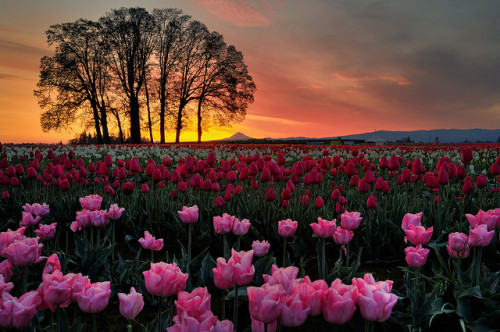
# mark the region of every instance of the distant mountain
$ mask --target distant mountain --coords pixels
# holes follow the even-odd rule
[[[493,130],[481,129],[471,129],[467,130],[455,129],[437,129],[433,130],[401,131],[388,131],[384,130],[366,133],[343,136],[336,136],[318,138],[304,137],[270,138],[260,139],[252,138],[240,132],[228,137],[215,142],[245,141],[254,140],[257,142],[265,142],[267,143],[275,141],[283,142],[286,141],[305,142],[310,141],[315,142],[322,141],[327,142],[341,140],[361,140],[369,142],[381,143],[388,142],[405,141],[409,138],[411,142],[420,143],[434,143],[436,136],[440,143],[459,143],[468,142],[472,143],[479,142],[497,142],[500,136],[500,129]]]
[[[353,135],[342,136],[342,139],[357,139],[378,142],[394,142],[398,140],[403,140],[409,137],[411,141],[418,143],[434,143],[436,137],[438,138],[440,143],[482,142],[496,142],[500,136],[500,129],[493,130],[481,129],[471,129],[467,130],[455,129],[438,129],[434,130],[402,131],[385,131],[385,130]]]
[[[233,135],[229,137],[219,140],[222,141],[241,141],[250,140],[254,140],[255,138],[250,137],[240,132],[238,132]]]

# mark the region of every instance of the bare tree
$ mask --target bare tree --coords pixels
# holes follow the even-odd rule
[[[189,22],[190,16],[182,14],[182,11],[177,9],[154,9],[153,14],[155,19],[155,23],[159,29],[155,38],[155,46],[154,53],[156,58],[157,68],[156,72],[157,76],[157,92],[159,104],[160,136],[160,142],[165,144],[165,118],[168,106],[167,103],[171,93],[169,85],[179,59],[181,51],[182,53],[181,41],[186,30],[187,23]]]
[[[143,8],[123,8],[109,12],[99,20],[104,26],[104,34],[111,51],[109,54],[109,63],[112,70],[121,87],[121,92],[125,95],[129,105],[130,127],[131,143],[141,143],[141,137],[139,96],[146,78],[146,69],[152,53],[154,40],[153,37],[155,29],[154,21],[151,15]]]
[[[50,57],[46,56],[41,59],[40,79],[34,92],[42,109],[47,109],[41,116],[41,123],[43,131],[56,130],[68,126],[76,120],[78,111],[84,111],[90,107],[98,140],[102,144],[104,135],[104,142],[110,141],[107,123],[106,104],[106,93],[109,82],[108,69],[104,60],[106,49],[103,44],[100,24],[92,21],[80,19],[76,22],[52,25],[46,33],[48,44],[56,46],[55,55]]]
[[[182,51],[178,58],[177,75],[174,87],[174,91],[178,105],[177,113],[176,136],[176,143],[178,143],[180,138],[180,134],[183,127],[183,118],[186,105],[196,98],[196,91],[198,88],[197,82],[202,74],[204,69],[203,64],[203,52],[205,39],[208,34],[208,30],[205,25],[197,21],[191,21],[181,41],[181,45]]]

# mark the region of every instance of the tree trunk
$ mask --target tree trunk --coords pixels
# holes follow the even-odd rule
[[[202,131],[202,125],[201,127],[202,117],[201,113],[202,107],[202,103],[203,99],[201,96],[198,103],[198,109],[197,113],[198,121],[198,143],[201,143]]]
[[[105,107],[100,107],[101,123],[102,128],[103,132],[103,142],[109,144],[111,143],[107,122],[107,116]]]
[[[137,96],[131,94],[130,99],[130,123],[131,143],[136,144],[140,144],[141,142],[141,135],[140,120],[139,105]]]
[[[159,114],[160,116],[160,141],[163,145],[165,142],[165,120],[166,100],[166,93],[164,85],[161,83],[162,85],[160,89],[160,97],[159,95],[160,103],[160,110]]]
[[[146,100],[148,116],[148,125],[150,136],[150,141],[152,145],[154,143],[152,129],[151,113],[150,108],[150,104],[149,93],[147,85],[147,80],[145,80],[144,83],[145,88]]]
[[[98,144],[102,144],[103,142],[102,133],[101,135],[100,121],[98,109],[96,105],[94,104],[92,104],[94,119],[96,134],[98,142]]]
[[[179,143],[180,139],[180,134],[182,127],[182,114],[185,104],[182,100],[179,105],[178,113],[177,118],[176,135],[176,139],[175,143]]]

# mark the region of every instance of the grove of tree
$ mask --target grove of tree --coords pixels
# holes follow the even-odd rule
[[[129,136],[129,143],[141,143],[144,132],[149,131],[149,140],[153,142],[153,132],[160,132],[160,143],[166,142],[166,132],[175,130],[176,144],[180,139],[181,132],[195,117],[199,143],[203,132],[212,126],[225,126],[243,120],[252,101],[256,87],[243,59],[243,54],[233,46],[226,44],[221,34],[209,31],[205,25],[176,9],[154,9],[152,13],[141,7],[114,9],[96,21],[81,19],[74,22],[51,25],[46,33],[48,45],[55,47],[53,56],[42,56],[39,80],[34,93],[42,110],[40,120],[43,131],[58,130],[70,128],[78,121],[86,128],[93,128],[98,143],[110,143],[111,132],[115,132],[122,143]]]

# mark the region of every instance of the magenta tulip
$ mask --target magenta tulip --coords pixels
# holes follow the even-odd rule
[[[49,225],[47,225],[39,224],[39,229],[35,230],[35,234],[41,239],[39,240],[49,240],[53,238],[54,238],[56,230],[57,224],[58,223],[53,223]]]
[[[34,238],[25,238],[21,240],[16,240],[0,253],[9,260],[13,265],[18,266],[27,266],[32,264],[36,262],[39,258],[42,250],[43,244],[38,244],[38,239]]]
[[[7,292],[5,292],[1,295],[0,302],[0,326],[7,328],[12,328],[21,329],[29,324],[35,315],[37,306],[41,303],[41,299],[36,291],[31,291],[24,294],[18,299],[14,297]]]
[[[414,226],[410,224],[409,226],[408,224],[408,229],[404,231],[409,242],[414,245],[422,244],[423,245],[427,244],[430,240],[432,236],[433,232],[433,227],[426,229],[422,226]]]
[[[102,197],[96,194],[94,195],[90,195],[79,199],[82,209],[92,211],[96,211],[100,209],[102,202]]]
[[[217,234],[224,234],[228,233],[232,231],[235,217],[230,215],[226,213],[224,213],[222,217],[220,216],[215,216],[213,217],[213,221],[214,229]]]
[[[280,317],[284,299],[285,293],[284,289],[279,285],[273,285],[265,284],[260,287],[248,287],[247,290],[249,305],[250,316],[254,319],[267,324],[273,323],[275,321]]]
[[[143,272],[146,287],[149,292],[153,295],[166,297],[177,294],[181,291],[185,289],[187,280],[189,275],[187,273],[183,273],[175,263],[169,264],[162,262],[158,263],[151,263],[151,267],[150,270]]]
[[[253,251],[254,249],[254,255],[258,257],[265,256],[268,252],[270,248],[270,246],[269,242],[264,240],[263,241],[259,241],[255,240],[257,241],[253,241],[252,246]]]
[[[279,221],[278,228],[279,234],[283,237],[292,237],[295,233],[297,229],[298,225],[298,221],[293,221],[290,219],[285,219],[287,220],[283,220]]]
[[[148,231],[144,231],[144,238],[140,238],[138,241],[144,249],[145,249],[153,251],[158,251],[162,249],[163,247],[163,239],[155,239]]]
[[[323,318],[328,322],[334,324],[343,324],[351,320],[356,309],[356,303],[358,299],[358,291],[356,287],[342,284],[341,279],[336,279],[329,288],[324,291],[322,301],[322,310]]]
[[[487,225],[486,224],[482,224],[477,226],[469,231],[469,245],[475,247],[484,247],[488,246],[492,239],[494,235],[494,230],[488,231]]]
[[[421,244],[419,244],[415,247],[409,247],[405,248],[406,261],[410,267],[420,267],[424,265],[426,263],[427,257],[430,251],[429,249],[424,248],[423,249]]]
[[[311,223],[310,225],[314,233],[317,237],[323,238],[327,238],[332,237],[335,231],[336,227],[336,219],[331,220],[331,221],[323,219],[320,217],[318,217],[318,223]]]
[[[422,212],[415,214],[407,213],[403,218],[402,224],[401,228],[404,230],[408,230],[409,229],[409,225],[420,226],[421,226],[421,219],[423,215],[423,212]]]

